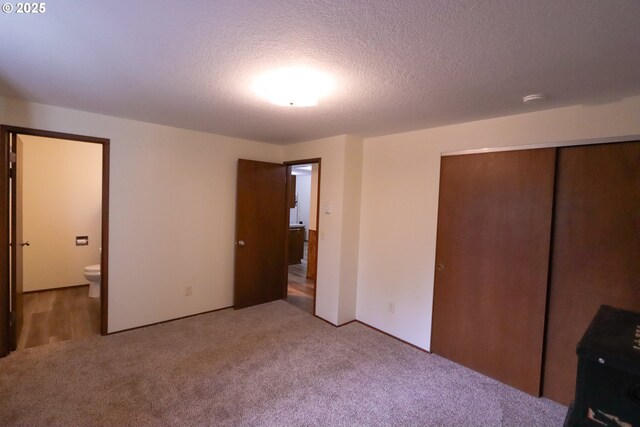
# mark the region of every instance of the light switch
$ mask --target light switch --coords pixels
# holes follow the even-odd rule
[[[332,209],[331,205],[326,205],[324,210],[325,214],[331,214],[332,210]]]

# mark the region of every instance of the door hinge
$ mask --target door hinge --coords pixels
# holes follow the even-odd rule
[[[9,152],[9,178],[14,178],[14,169],[12,165],[16,163],[17,157],[15,152]]]

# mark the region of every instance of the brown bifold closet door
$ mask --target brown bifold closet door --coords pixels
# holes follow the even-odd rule
[[[432,340],[432,351],[440,355],[533,395],[539,395],[540,388],[554,182],[555,148],[442,157],[441,167]]]
[[[558,163],[551,273],[551,282],[544,371],[543,396],[567,405],[574,397],[577,366],[576,346],[602,303],[625,309],[640,311],[640,142],[560,148],[558,152]]]

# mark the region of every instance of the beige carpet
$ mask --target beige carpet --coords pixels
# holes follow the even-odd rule
[[[547,400],[534,398],[439,357],[422,352],[357,323],[335,328],[282,300],[238,311],[226,310],[105,337],[95,337],[23,350],[0,360],[0,425],[315,425],[561,426],[567,408]]]

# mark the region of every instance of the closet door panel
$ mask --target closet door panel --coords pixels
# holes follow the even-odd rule
[[[437,243],[432,346],[434,352],[456,362],[534,395],[539,395],[541,375],[554,181],[555,149],[540,149],[442,157]]]
[[[566,405],[574,398],[577,366],[576,346],[601,304],[606,304],[621,308],[640,311],[640,142],[588,146],[560,148],[558,154],[557,185],[555,208],[548,323],[544,372],[543,395]]]

